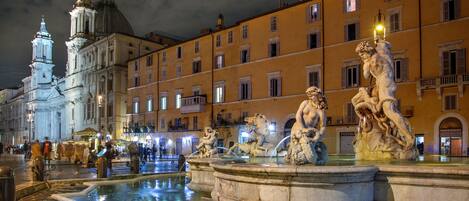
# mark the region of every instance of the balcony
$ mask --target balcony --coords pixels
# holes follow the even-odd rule
[[[206,95],[196,95],[198,96],[183,97],[181,100],[181,105],[180,112],[183,114],[193,113],[202,112],[204,111],[204,109],[206,102]]]
[[[435,89],[439,97],[440,95],[441,97],[442,88],[449,87],[457,87],[460,94],[462,96],[463,92],[464,85],[469,85],[469,74],[465,73],[467,74],[444,75],[444,76],[425,79],[421,79],[417,84],[417,94],[420,99],[424,90]]]

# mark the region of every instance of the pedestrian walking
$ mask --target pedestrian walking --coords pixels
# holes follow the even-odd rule
[[[156,159],[156,155],[157,149],[155,144],[153,144],[152,148],[151,152],[152,150],[152,159],[155,163]]]
[[[112,170],[112,160],[114,156],[114,153],[111,141],[107,141],[105,145],[106,145],[106,151],[105,156],[107,160],[107,169],[108,167],[111,172]]]
[[[25,141],[22,148],[24,156],[24,159],[28,159],[29,157],[29,146],[28,141]]]
[[[185,164],[186,160],[184,155],[180,154],[182,155],[179,155],[178,162],[178,168],[179,172],[185,172]]]
[[[52,148],[52,143],[50,142],[48,137],[45,137],[45,140],[43,144],[43,149],[42,151],[46,165],[49,167],[50,167],[51,156]]]

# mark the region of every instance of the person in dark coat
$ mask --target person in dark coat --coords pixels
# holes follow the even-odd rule
[[[155,144],[154,143],[151,150],[152,152],[152,160],[155,161],[156,161],[156,156],[157,148]]]
[[[179,155],[178,162],[178,168],[179,172],[185,172],[185,164],[186,160],[184,155],[180,154],[182,155]]]

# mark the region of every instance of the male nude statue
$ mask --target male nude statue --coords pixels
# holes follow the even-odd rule
[[[372,47],[367,41],[362,42],[357,46],[356,51],[363,61],[363,74],[366,79],[370,79],[370,74],[375,80],[375,84],[372,88],[371,97],[378,97],[377,109],[382,110],[387,118],[392,121],[406,141],[406,148],[411,148],[414,144],[415,138],[403,117],[397,109],[397,101],[395,97],[396,85],[394,81],[393,68],[393,61],[391,57],[390,45],[387,41],[379,40],[376,47]]]

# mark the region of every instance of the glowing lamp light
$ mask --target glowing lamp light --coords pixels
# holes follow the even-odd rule
[[[378,14],[375,19],[374,34],[374,38],[375,42],[381,40],[385,40],[386,34],[386,29],[384,25],[385,18],[383,14],[382,14],[380,10],[379,10]]]
[[[138,137],[137,136],[133,136],[132,139],[133,142],[137,142],[138,141]]]
[[[167,143],[169,146],[172,145],[173,141],[170,139],[168,139]]]
[[[110,140],[112,139],[112,136],[109,134],[108,135],[107,133],[106,138]]]
[[[146,140],[151,140],[151,136],[149,135],[147,135],[146,138]]]
[[[243,137],[249,137],[249,134],[246,132],[242,132],[241,135]]]
[[[381,24],[377,24],[375,28],[375,29],[377,32],[381,32],[384,31],[384,26]]]
[[[97,137],[100,138],[101,137],[101,133],[97,133]]]
[[[275,125],[271,124],[268,126],[269,131],[275,131]]]

